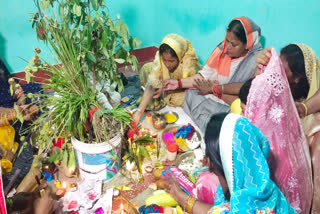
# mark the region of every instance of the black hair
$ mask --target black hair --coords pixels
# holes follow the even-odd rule
[[[222,125],[223,122],[225,118],[228,113],[218,113],[220,114],[216,114],[212,115],[206,127],[205,136],[206,151],[206,155],[209,159],[213,166],[213,168],[208,167],[210,171],[220,175],[224,176],[224,174],[220,153],[219,142],[219,138]]]
[[[209,166],[209,171],[222,176],[225,177],[220,152],[219,140],[221,128],[224,120],[228,113],[218,113],[220,114],[216,114],[212,115],[207,125],[205,133],[206,154],[205,154],[209,159],[211,164]],[[230,200],[230,191],[227,191],[229,192],[224,192],[226,200]]]
[[[178,57],[175,51],[168,45],[164,43],[160,45],[159,50],[160,56],[162,56],[164,52],[169,52],[172,57],[178,58]]]
[[[308,93],[310,88],[310,85],[307,78],[305,67],[304,57],[302,52],[300,48],[296,45],[294,44],[290,44],[286,46],[281,50],[281,54],[287,62],[290,69],[293,74],[294,77],[298,77],[299,79],[298,83],[292,86],[290,86],[292,91],[292,95],[294,99],[296,101],[307,98]]]
[[[245,44],[247,43],[247,39],[246,35],[245,30],[242,24],[239,20],[232,20],[228,26],[227,31],[230,32],[234,33],[239,40],[243,43]]]
[[[254,78],[250,78],[252,79],[247,80],[242,86],[240,89],[239,94],[240,95],[238,95],[242,103],[247,104],[247,99],[251,85]]]

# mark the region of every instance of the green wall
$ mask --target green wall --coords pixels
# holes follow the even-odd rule
[[[232,18],[238,16],[247,16],[254,20],[262,29],[263,41],[263,46],[274,46],[278,50],[290,42],[302,42],[307,44],[312,47],[320,57],[320,44],[319,40],[320,30],[320,0],[245,0],[199,0],[197,1],[187,0],[106,0],[109,10],[114,16],[119,12],[121,17],[128,25],[131,34],[142,40],[142,47],[153,46],[158,46],[165,35],[169,33],[176,33],[181,35],[190,40],[195,48],[200,58],[202,63],[204,63],[214,48],[224,37],[226,27]],[[34,11],[33,0],[12,0],[10,1],[0,0],[1,4],[0,11],[0,57],[5,59],[6,63],[12,72],[17,72],[22,70],[26,64],[19,57],[28,59],[33,55],[32,48],[39,46],[35,34],[28,21],[29,17],[28,13]]]

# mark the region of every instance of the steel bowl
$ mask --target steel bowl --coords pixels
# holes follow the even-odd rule
[[[172,124],[176,122],[179,118],[178,114],[176,112],[170,111],[169,112],[165,112],[164,114],[166,118],[166,115],[170,114],[175,115],[177,119],[175,121],[171,122],[167,122],[167,118],[166,120],[167,124]]]

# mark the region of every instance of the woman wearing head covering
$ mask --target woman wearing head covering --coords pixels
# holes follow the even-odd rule
[[[169,34],[163,38],[163,40],[156,55],[153,63],[147,63],[142,67],[140,75],[140,84],[145,86],[146,90],[143,96],[137,112],[134,117],[137,123],[144,112],[152,98],[159,98],[162,94],[162,81],[169,79],[181,79],[189,77],[195,74],[201,67],[198,61],[198,58],[192,45],[191,42],[179,35],[175,34]],[[185,92],[181,90],[175,90],[174,93],[170,93],[165,96],[165,103],[170,106],[176,107],[178,106],[182,107],[184,102]]]
[[[190,88],[195,87],[200,90],[188,90],[186,95],[184,109],[187,114],[193,119],[203,132],[204,132],[207,122],[213,113],[224,112],[229,112],[230,108],[228,104],[224,100],[220,99],[222,91],[217,88],[218,84],[223,84],[237,82],[244,82],[253,76],[256,66],[255,60],[256,56],[261,49],[261,44],[259,43],[261,32],[259,27],[251,20],[245,17],[237,17],[232,20],[228,26],[225,38],[214,50],[201,71],[197,74],[191,77],[178,80],[167,80],[163,82],[164,87],[166,91],[181,88]]]
[[[291,44],[282,49],[280,58],[273,48],[270,53],[271,57],[266,66],[262,69],[262,73],[252,81],[248,96],[246,100],[245,115],[251,123],[258,127],[267,137],[270,143],[270,152],[268,160],[272,178],[283,193],[293,208],[299,213],[309,213],[312,199],[312,176],[310,155],[308,146],[299,118],[295,105],[294,100],[304,99],[307,96],[309,84],[307,78],[309,75],[305,71],[302,53],[296,52],[301,46],[305,47],[305,45],[297,44]],[[239,98],[245,103],[243,98]],[[241,87],[240,94],[243,89]]]
[[[181,205],[190,210],[192,214],[201,213],[292,213],[296,213],[274,182],[271,180],[267,160],[269,149],[268,139],[259,129],[250,123],[247,119],[236,114],[232,114],[221,113],[212,116],[209,120],[205,134],[206,154],[209,164],[209,170],[217,175],[220,181],[220,185],[215,195],[215,199],[214,206],[206,204],[197,200],[193,200],[191,196],[187,196],[174,181],[169,184],[167,189]]]

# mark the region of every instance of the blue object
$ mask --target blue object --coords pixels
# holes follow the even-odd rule
[[[52,174],[51,173],[43,172],[42,171],[42,175],[46,181],[50,182],[52,179]]]
[[[159,206],[155,204],[153,204],[148,206],[144,205],[139,208],[139,212],[140,214],[155,213],[163,213],[164,211],[163,207]]]

